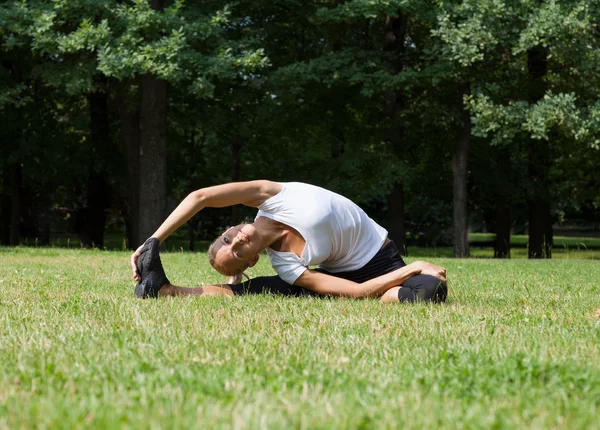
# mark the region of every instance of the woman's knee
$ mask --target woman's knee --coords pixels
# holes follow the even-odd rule
[[[431,275],[417,275],[405,281],[402,288],[398,293],[398,297],[399,301],[421,301],[444,302],[447,296],[447,286],[445,282]]]
[[[379,301],[382,303],[395,303],[399,302],[399,291],[401,287],[393,287],[387,291],[380,297]]]

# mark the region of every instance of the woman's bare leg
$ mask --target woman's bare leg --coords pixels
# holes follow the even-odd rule
[[[169,283],[162,286],[158,292],[158,297],[193,296],[214,296],[223,295],[231,297],[235,295],[245,294],[272,294],[288,296],[302,296],[311,295],[318,296],[316,294],[297,286],[290,285],[277,276],[264,276],[252,279],[242,283],[238,283],[240,279],[228,279],[228,283],[191,288],[178,287]]]
[[[230,287],[225,284],[219,285],[213,285],[191,288],[181,287],[168,284],[162,286],[158,293],[159,297],[191,296],[217,296],[222,295],[232,297],[234,294]]]
[[[399,302],[398,293],[400,288],[403,288],[401,287],[393,287],[387,291],[380,297],[379,301],[382,303],[397,303]]]

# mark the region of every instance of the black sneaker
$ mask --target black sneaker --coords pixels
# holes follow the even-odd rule
[[[163,285],[170,283],[166,276],[160,259],[159,252],[160,243],[158,239],[154,238],[149,238],[144,244],[140,256],[137,261],[137,267],[141,280],[136,286],[134,292],[137,298],[158,298],[158,292]]]

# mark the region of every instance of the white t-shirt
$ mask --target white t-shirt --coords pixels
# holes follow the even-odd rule
[[[297,230],[305,240],[306,245],[300,257],[291,252],[281,252],[266,248],[267,254],[275,271],[285,281],[292,285],[309,266],[317,265],[331,273],[356,270],[361,268],[372,259],[379,250],[387,237],[387,231],[375,222],[357,205],[350,200],[338,194],[316,186],[295,182],[279,184],[284,188],[277,194],[258,206],[259,210],[256,217],[266,217],[290,226]]]

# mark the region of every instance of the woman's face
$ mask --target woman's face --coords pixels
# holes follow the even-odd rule
[[[252,240],[254,228],[251,224],[240,224],[236,226],[231,227],[218,238],[215,247],[215,261],[221,266],[228,269],[232,273],[241,273],[248,267],[252,267],[258,259],[259,250],[256,245]]]

